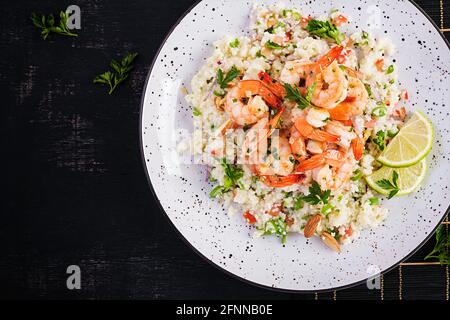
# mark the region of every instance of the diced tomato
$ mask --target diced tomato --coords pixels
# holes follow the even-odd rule
[[[384,70],[384,60],[382,59],[378,59],[375,63],[375,65],[378,71],[383,72]]]
[[[286,216],[285,221],[286,225],[289,226],[289,227],[293,225],[295,221],[294,219],[288,216]]]
[[[341,15],[337,16],[337,17],[333,19],[333,23],[338,27],[348,22],[348,20],[345,16]]]
[[[243,215],[246,220],[250,225],[251,223],[251,225],[256,223],[256,218],[248,211],[246,211]]]
[[[292,39],[292,32],[288,31],[290,32],[286,32],[285,34],[288,41]]]
[[[353,232],[351,224],[345,231],[344,235],[342,236],[342,240],[346,239],[352,236]]]
[[[394,117],[399,118],[397,119],[404,120],[406,117],[406,113],[407,115],[405,107],[400,107],[402,108],[396,109],[393,113]]]
[[[400,98],[405,101],[408,101],[409,99],[408,91],[406,90],[401,90],[400,94]]]

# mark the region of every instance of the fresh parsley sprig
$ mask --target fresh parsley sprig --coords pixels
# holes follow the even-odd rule
[[[372,138],[372,142],[377,145],[380,150],[383,151],[386,147],[386,132],[381,130],[376,133],[376,137],[374,138]]]
[[[213,188],[210,193],[210,197],[214,198],[229,191],[236,186],[240,186],[240,180],[243,176],[243,170],[237,167],[226,162],[225,158],[221,159],[221,164],[224,169],[225,174],[224,179],[224,185],[219,185]]]
[[[448,234],[447,235],[443,226],[441,224],[436,232],[436,242],[435,246],[431,252],[425,258],[425,260],[434,259],[438,259],[441,265],[450,265],[450,238]]]
[[[280,50],[284,48],[285,47],[274,42],[269,40],[269,41],[266,42],[265,45],[266,48],[276,50]]]
[[[394,170],[392,177],[392,181],[391,181],[387,179],[383,179],[376,182],[377,185],[386,190],[390,192],[388,196],[388,199],[390,199],[394,197],[399,191],[398,182],[398,173],[395,171]]]
[[[284,88],[285,88],[286,94],[285,99],[292,100],[290,101],[295,101],[300,109],[304,109],[312,105],[311,103],[312,95],[316,87],[316,83],[315,83],[307,89],[307,93],[305,97],[302,96],[298,89],[294,87],[287,83],[285,83]]]
[[[99,84],[103,84],[109,86],[109,95],[115,90],[118,85],[128,78],[129,74],[133,68],[133,63],[138,54],[136,53],[129,53],[120,61],[112,60],[110,65],[113,71],[107,71],[99,75],[94,78],[93,82]]]
[[[264,235],[275,235],[281,239],[282,244],[285,244],[287,239],[287,225],[284,219],[280,217],[278,217],[268,221],[265,225],[264,230]]]
[[[55,24],[55,19],[53,14],[46,15],[42,14],[32,13],[31,18],[32,22],[36,27],[41,29],[41,35],[44,40],[46,40],[48,36],[52,33],[60,34],[60,35],[77,37],[78,35],[70,31],[70,30],[67,26],[68,14],[62,10],[59,15],[60,19],[58,24]]]
[[[226,89],[228,85],[228,83],[232,81],[239,76],[240,76],[241,72],[238,70],[236,66],[233,66],[228,72],[225,76],[223,70],[219,68],[217,71],[217,82],[220,88],[222,89]]]
[[[303,197],[303,200],[313,205],[318,205],[316,204],[323,203],[324,205],[328,204],[328,200],[331,194],[331,190],[328,190],[322,191],[320,185],[315,181],[314,180],[312,184],[309,188],[309,195]]]
[[[326,38],[333,39],[337,44],[341,44],[344,39],[344,35],[338,30],[336,26],[329,21],[322,21],[313,19],[308,21],[308,25],[304,28],[312,35],[317,36],[321,38]]]

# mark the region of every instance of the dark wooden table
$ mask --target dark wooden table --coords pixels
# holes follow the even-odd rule
[[[301,295],[279,293],[258,288],[241,282],[217,270],[189,249],[177,235],[159,210],[147,184],[140,154],[138,126],[141,94],[149,67],[155,53],[172,25],[194,1],[190,0],[164,1],[104,1],[82,0],[73,2],[19,0],[2,4],[0,24],[0,60],[1,124],[3,152],[3,185],[0,230],[0,298],[89,298],[210,299],[229,298],[278,299],[378,299],[421,298],[448,299],[448,268],[435,265],[420,265],[425,255],[433,246],[433,240],[411,259],[412,265],[404,265],[383,276],[382,290],[368,290],[365,285],[337,292]],[[31,12],[56,13],[75,3],[81,8],[82,27],[77,38],[54,36],[44,42],[29,19]],[[92,84],[93,77],[106,69],[109,61],[129,51],[137,51],[140,55],[129,81],[112,96],[107,95],[104,88]],[[420,4],[441,28],[450,27],[450,0],[421,0]],[[73,264],[81,267],[83,289],[70,291],[66,287],[66,267]]]

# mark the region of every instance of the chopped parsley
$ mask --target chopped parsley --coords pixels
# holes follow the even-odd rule
[[[200,110],[196,107],[194,107],[193,110],[192,114],[195,116],[200,116],[202,114]]]
[[[302,96],[298,89],[293,87],[289,84],[285,83],[284,87],[286,92],[286,94],[285,98],[289,100],[294,101],[297,103],[299,108],[303,110],[304,109],[310,106],[311,106],[311,101],[312,95],[316,87],[316,83],[315,83],[310,87],[307,89],[307,93],[305,97]]]
[[[352,181],[357,181],[361,179],[363,175],[362,171],[359,169],[358,169],[353,172],[353,176],[351,178]]]
[[[284,46],[282,46],[270,40],[265,43],[265,47],[269,49],[280,50],[284,48]]]
[[[322,21],[313,19],[308,21],[308,25],[304,28],[312,35],[317,36],[321,38],[326,38],[333,39],[337,44],[341,44],[342,40],[344,39],[344,35],[338,30],[336,26],[329,21]]]
[[[387,179],[383,179],[376,182],[376,184],[385,190],[389,191],[388,199],[390,199],[394,197],[399,191],[398,182],[398,174],[395,170],[393,173],[392,180],[393,181],[391,181]]]
[[[240,72],[236,67],[237,66],[233,66],[226,75],[225,75],[223,71],[219,68],[217,72],[217,77],[216,77],[218,85],[219,85],[221,89],[223,89],[227,88],[228,83],[232,81],[239,76],[240,76],[241,73]]]
[[[302,199],[306,202],[315,205],[320,204],[318,203],[328,204],[328,200],[331,194],[331,190],[322,191],[320,185],[315,181],[314,180],[312,184],[309,188],[309,195],[305,196]]]
[[[240,44],[239,38],[238,40],[237,37],[234,41],[229,44],[231,48],[237,48]]]
[[[294,203],[294,210],[299,210],[303,208],[304,207],[303,198],[302,196],[299,196],[295,198]]]
[[[264,235],[272,235],[274,234],[281,239],[282,244],[286,244],[287,234],[287,227],[286,223],[283,218],[279,217],[272,219],[266,223],[264,230]]]
[[[389,66],[386,71],[386,74],[391,74],[394,70],[394,66],[393,65],[389,65]]]
[[[379,198],[375,197],[370,197],[372,198],[369,198],[370,205],[378,205],[379,203]]]
[[[243,170],[237,167],[226,162],[225,158],[221,159],[221,164],[224,169],[225,173],[224,180],[224,185],[219,185],[213,188],[210,193],[210,197],[214,198],[231,190],[231,188],[238,186],[242,186],[239,180],[243,177]]]
[[[372,142],[376,144],[381,151],[382,151],[385,149],[386,145],[385,138],[386,140],[386,135],[385,131],[380,131],[382,130],[378,131],[375,138],[372,138]]]

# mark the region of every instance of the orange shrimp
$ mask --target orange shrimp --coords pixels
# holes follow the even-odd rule
[[[286,94],[286,92],[284,86],[279,82],[275,80],[267,73],[263,71],[262,71],[258,74],[258,78],[279,98],[284,98]]]
[[[299,133],[306,138],[318,141],[325,142],[331,142],[335,143],[340,141],[340,140],[339,136],[332,134],[329,133],[325,131],[318,129],[315,128],[308,123],[305,118],[301,117],[296,119],[294,124]]]
[[[361,115],[364,109],[368,102],[368,94],[366,89],[363,83],[357,78],[353,77],[349,77],[348,82],[348,91],[346,99],[335,107],[329,111],[331,119],[336,120],[348,120],[354,116]]]
[[[359,161],[362,157],[364,152],[364,144],[361,138],[357,137],[351,141],[351,145],[355,160]]]
[[[315,155],[308,159],[300,163],[296,168],[296,172],[302,172],[311,170],[322,166],[326,164],[333,166],[339,166],[345,159],[345,155],[342,151],[333,149],[329,149],[324,152],[320,154]]]
[[[295,184],[301,183],[306,177],[304,174],[290,174],[292,175],[284,176],[261,176],[261,181],[265,184],[270,187],[279,188],[286,187]]]
[[[242,80],[228,92],[225,104],[225,110],[230,116],[234,122],[240,125],[246,125],[254,123],[268,114],[268,108],[261,100],[261,98],[270,106],[274,108],[279,108],[281,105],[281,100],[262,82],[258,80]],[[244,100],[248,100],[245,103]]]

